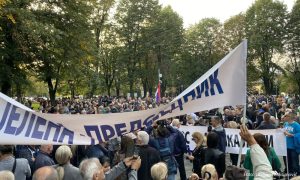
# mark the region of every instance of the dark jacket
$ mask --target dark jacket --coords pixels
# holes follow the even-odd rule
[[[271,123],[267,123],[264,121],[256,128],[259,129],[276,129],[275,125],[274,125]]]
[[[215,167],[218,173],[218,177],[223,177],[223,173],[225,172],[225,153],[224,153],[218,149],[211,148],[207,148],[206,150],[205,157],[205,164],[213,164]]]
[[[200,178],[201,176],[201,170],[203,166],[204,164],[205,166],[205,156],[206,148],[203,146],[199,146],[201,147],[196,147],[192,153],[193,157],[194,155],[193,166],[193,172],[197,174]]]
[[[182,132],[177,129],[174,128],[175,132],[176,130],[177,136],[175,139],[174,148],[174,155],[176,155],[183,154],[187,152],[186,143],[186,141],[183,134],[182,133]]]
[[[33,158],[37,158],[36,157],[38,151],[27,145],[23,145],[25,146],[19,146],[16,152],[16,158],[22,158],[27,159],[28,162],[32,171],[34,168],[34,163]]]
[[[34,163],[34,171],[42,167],[46,166],[50,166],[55,165],[55,164],[52,158],[47,154],[41,151],[39,151]]]
[[[160,153],[161,160],[167,163],[168,169],[168,174],[176,174],[177,172],[177,163],[174,156],[174,146],[175,140],[177,137],[177,133],[175,129],[170,126],[167,127],[170,133],[167,137],[150,137],[149,141],[149,145],[159,151]],[[147,128],[146,131],[150,135],[153,129],[151,125],[150,127]],[[162,150],[163,151],[168,154],[162,154]],[[166,152],[169,150],[171,152]]]
[[[221,126],[220,126],[215,129],[211,131],[214,132],[218,135],[219,139],[218,144],[218,149],[223,152],[225,153],[226,149],[226,134],[225,129]]]
[[[160,162],[160,155],[158,151],[154,148],[147,145],[143,145],[145,146],[139,146],[139,155],[141,159],[141,166],[139,170],[138,171],[138,179],[147,180],[152,180],[151,176],[151,172],[150,172],[152,165],[156,164],[156,163]]]

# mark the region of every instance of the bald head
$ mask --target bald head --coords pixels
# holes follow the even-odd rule
[[[52,154],[51,153],[53,150],[53,145],[41,145],[40,150],[48,154]]]
[[[32,180],[58,180],[59,178],[58,179],[58,174],[56,170],[53,167],[49,166],[46,166],[42,167],[38,169],[34,172]]]

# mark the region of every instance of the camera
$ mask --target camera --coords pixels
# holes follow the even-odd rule
[[[157,120],[157,125],[161,126],[165,126],[165,128],[168,124],[166,120],[159,120],[158,122]]]

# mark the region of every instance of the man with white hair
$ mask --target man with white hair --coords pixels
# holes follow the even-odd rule
[[[119,175],[127,171],[127,169],[131,169],[128,175],[128,180],[137,180],[137,171],[140,167],[141,163],[141,159],[139,157],[135,159],[131,157],[127,157],[129,158],[126,158],[121,162],[105,173],[104,174],[104,169],[100,162],[98,158],[94,158],[86,159],[81,162],[79,167],[83,180],[103,180],[107,179],[108,180],[112,179],[116,179]]]
[[[174,155],[176,160],[178,164],[179,174],[180,172],[180,178],[181,180],[185,180],[187,179],[186,174],[184,162],[184,153],[186,153],[187,152],[186,141],[181,131],[179,131],[180,125],[181,125],[179,119],[173,119],[172,124],[177,133],[177,135],[175,139],[174,148]]]
[[[138,153],[141,158],[141,166],[138,172],[138,179],[149,180],[151,180],[151,174],[150,170],[152,166],[153,165],[161,161],[160,156],[160,155],[158,151],[155,148],[151,147],[148,145],[149,141],[149,135],[147,132],[143,131],[139,131],[137,134],[136,149],[136,153],[138,150]]]

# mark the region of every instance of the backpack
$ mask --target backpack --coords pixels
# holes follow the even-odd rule
[[[296,133],[295,135],[294,133],[294,145],[295,149],[298,154],[300,153],[300,133]]]
[[[168,170],[168,174],[172,174],[177,173],[177,163],[172,153],[171,149],[171,145],[168,138],[164,138],[160,140],[162,141],[158,140],[160,139],[155,139],[155,143],[157,148],[160,153],[161,160],[165,162],[167,164]]]

